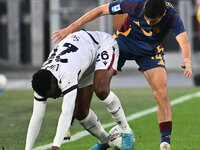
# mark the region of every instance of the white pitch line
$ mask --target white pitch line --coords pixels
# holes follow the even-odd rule
[[[147,115],[157,111],[157,106],[146,110],[133,114],[128,117],[127,118],[128,121],[131,121],[136,119]],[[200,92],[196,92],[198,93],[191,94],[184,96],[181,97],[173,100],[171,101],[171,105],[173,106],[177,104],[182,103],[196,97],[200,97]],[[69,140],[61,142],[63,143],[61,144],[72,142],[80,139],[90,134],[90,133],[86,131],[82,131],[77,133],[72,136],[71,137],[70,142]],[[37,147],[32,150],[45,150],[49,148],[51,148],[52,144],[52,143],[48,144],[45,144],[47,145]],[[103,123],[103,127],[106,128],[111,127],[117,124],[114,122],[110,122],[112,123],[104,124]]]

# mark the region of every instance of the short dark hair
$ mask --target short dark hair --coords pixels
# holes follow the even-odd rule
[[[52,73],[48,70],[40,69],[42,70],[39,70],[35,73],[33,74],[32,81],[32,86],[33,90],[39,94],[40,95],[45,97],[47,92],[51,87],[51,79]]]
[[[145,5],[144,8],[144,15],[149,18],[158,18],[162,17],[163,13],[164,14],[166,7],[166,5],[165,0],[147,0]]]

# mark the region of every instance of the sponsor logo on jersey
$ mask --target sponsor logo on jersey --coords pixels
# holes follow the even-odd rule
[[[107,61],[105,61],[103,62],[105,66],[107,65]]]
[[[121,10],[120,5],[120,4],[117,5],[112,7],[112,12],[116,12],[120,10]]]

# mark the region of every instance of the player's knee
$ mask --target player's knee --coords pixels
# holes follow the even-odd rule
[[[107,88],[104,86],[94,86],[94,90],[97,97],[101,100],[102,100],[106,99],[110,91],[109,92],[109,88]]]
[[[85,119],[86,118],[88,114],[86,116],[86,113],[83,114],[79,113],[81,114],[77,114],[75,118],[80,121],[81,120]]]
[[[167,99],[167,90],[165,86],[163,86],[158,88],[157,88],[153,90],[153,94],[156,99],[158,103],[162,103],[162,101]]]
[[[102,100],[106,99],[109,93],[107,90],[101,90],[99,89],[95,91],[97,97],[101,100]]]
[[[78,120],[82,120],[86,118],[89,113],[89,109],[86,109],[83,108],[79,109],[79,110],[74,112],[74,117]]]

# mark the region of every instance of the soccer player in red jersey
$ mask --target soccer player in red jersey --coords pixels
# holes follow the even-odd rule
[[[173,30],[174,35],[182,50],[183,62],[180,66],[185,69],[184,76],[187,78],[191,77],[192,73],[191,60],[191,49],[188,37],[181,19],[179,15],[170,3],[163,0],[119,0],[98,7],[92,10],[70,25],[68,27],[58,31],[54,32],[53,40],[54,38],[54,43],[58,42],[71,33],[75,31],[80,27],[85,24],[101,16],[107,15],[124,14],[128,14],[128,16],[121,28],[116,33],[114,36],[118,43],[120,51],[120,55],[118,63],[118,70],[121,70],[126,60],[135,60],[139,67],[139,70],[143,73],[151,88],[154,96],[158,105],[158,119],[161,136],[161,141],[160,146],[161,150],[170,150],[170,142],[172,127],[172,112],[170,102],[168,97],[166,85],[167,83],[167,76],[165,66],[164,54],[164,50],[161,45],[164,38],[171,28],[172,32]]]

